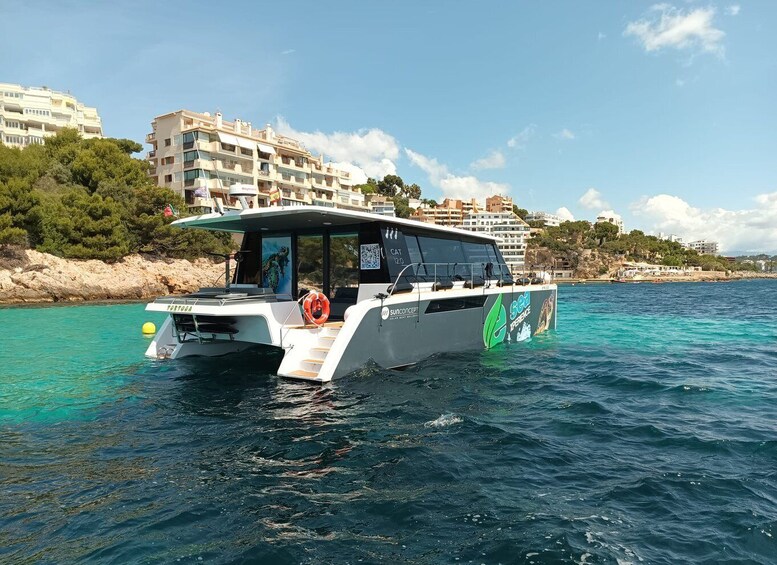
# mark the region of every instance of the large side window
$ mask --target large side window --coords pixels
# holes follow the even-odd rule
[[[494,259],[488,254],[488,245],[483,243],[464,242],[464,249],[467,261],[469,263],[468,268],[471,268],[471,274],[477,277],[484,277],[484,272],[485,264],[490,262],[495,263]]]
[[[413,264],[423,263],[423,259],[416,236],[414,235],[405,234],[405,240],[407,247],[410,260]],[[425,266],[415,266],[408,270],[417,275],[426,275]]]
[[[466,261],[463,250],[461,241],[452,239],[447,239],[419,236],[418,241],[422,256],[426,266],[427,273],[432,275],[436,272],[438,277],[454,278],[457,274],[461,276],[465,268]]]
[[[241,260],[238,264],[235,279],[236,283],[257,284],[261,284],[261,234],[254,232],[250,232],[245,234],[241,250]]]

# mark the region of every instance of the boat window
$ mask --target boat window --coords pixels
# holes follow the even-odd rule
[[[414,235],[405,234],[405,240],[407,247],[410,261],[415,264],[422,263],[423,259],[416,236]],[[407,273],[417,274],[421,275],[425,274],[425,270],[423,266],[419,267],[415,266],[408,269]]]
[[[255,284],[261,284],[260,270],[261,264],[261,235],[258,233],[250,232],[245,234],[243,243],[241,247],[240,261],[237,266],[235,280],[236,283]]]
[[[347,307],[356,303],[357,299],[359,282],[359,238],[357,233],[346,233],[342,234],[331,234],[329,242],[329,295],[331,306],[331,314],[334,319],[342,318]]]
[[[298,295],[301,296],[309,291],[323,291],[324,266],[323,268],[324,252],[323,246],[324,242],[323,234],[314,234],[312,235],[300,235],[297,239],[297,275]]]
[[[468,269],[471,265],[472,270],[471,274],[477,277],[483,277],[485,264],[489,262],[495,263],[495,260],[489,254],[488,250],[489,246],[487,244],[481,243],[464,242],[463,245],[467,261],[469,264]]]
[[[418,241],[424,262],[426,263],[427,274],[433,274],[435,270],[435,265],[427,265],[437,263],[436,270],[438,276],[445,276],[452,277],[456,274],[461,272],[466,262],[462,247],[462,243],[458,240],[435,238],[422,236],[418,236]]]

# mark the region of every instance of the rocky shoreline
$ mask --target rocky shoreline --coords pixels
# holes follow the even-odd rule
[[[115,263],[107,263],[96,260],[79,260],[65,259],[31,250],[0,248],[0,305],[15,305],[120,300],[145,300],[164,295],[192,292],[202,287],[223,285],[224,265],[207,259],[188,260],[150,258],[139,255],[131,255]],[[699,272],[689,276],[676,277],[636,278],[625,282],[691,282],[724,281],[758,278],[777,278],[777,273],[733,272]],[[558,284],[597,283],[611,283],[612,279],[606,276],[555,280]]]
[[[223,285],[224,265],[207,259],[191,261],[180,259],[154,259],[138,255],[131,255],[115,263],[107,263],[96,260],[77,260],[65,259],[31,250],[0,248],[0,304],[9,305],[58,303],[115,300],[144,300],[163,295],[191,292],[201,287]]]

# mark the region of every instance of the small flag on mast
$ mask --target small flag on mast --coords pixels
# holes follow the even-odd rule
[[[164,207],[163,215],[166,217],[171,217],[173,216],[178,217],[178,213],[177,212],[171,204],[167,204],[165,208]]]

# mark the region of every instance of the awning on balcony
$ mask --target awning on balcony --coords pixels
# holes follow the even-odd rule
[[[276,152],[274,148],[270,146],[264,144],[258,143],[257,146],[259,150],[263,153],[270,154],[274,155]]]
[[[245,149],[249,149],[253,150],[255,142],[245,139],[237,137],[236,139],[237,141],[237,145]]]
[[[220,142],[231,145],[238,145],[238,138],[232,135],[220,132],[217,132]]]

